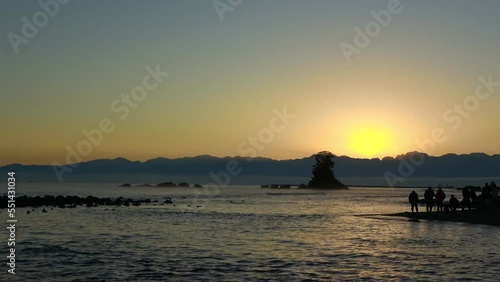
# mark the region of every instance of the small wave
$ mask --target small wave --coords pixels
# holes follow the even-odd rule
[[[42,254],[46,256],[65,254],[71,255],[73,254],[93,256],[97,253],[87,252],[80,250],[75,250],[68,247],[54,244],[49,244],[31,243],[26,243],[20,244],[19,248],[24,254],[37,255]]]

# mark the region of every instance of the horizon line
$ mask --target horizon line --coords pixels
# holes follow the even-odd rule
[[[203,155],[187,156],[172,158],[159,156],[154,158],[143,160],[132,160],[125,157],[103,158],[98,158],[80,162],[61,164],[61,166],[87,163],[95,161],[112,160],[123,159],[129,162],[134,162],[145,163],[150,161],[159,159],[172,160],[176,160],[189,158],[193,159],[194,158],[207,157],[219,159],[233,159],[237,158],[246,159],[266,159],[274,161],[287,161],[304,159],[313,157],[316,154],[314,154],[300,158],[295,158],[279,159],[268,157],[261,156],[249,157],[241,156],[237,155],[233,156],[218,156],[207,154],[201,154]],[[441,157],[449,155],[455,155],[460,156],[478,154],[486,155],[491,157],[493,156],[500,155],[500,153],[490,154],[482,152],[459,153],[448,153],[440,155],[430,155],[427,153],[416,151],[410,151],[403,154],[400,154],[394,157],[393,156],[375,157],[353,157],[346,155],[338,155],[334,154],[335,158],[344,157],[361,160],[382,160],[388,158],[396,159],[396,158],[410,154],[422,154],[426,155],[430,157]],[[4,165],[0,165],[0,168],[10,166],[16,165],[29,166],[55,166],[51,164],[34,164],[12,163]]]

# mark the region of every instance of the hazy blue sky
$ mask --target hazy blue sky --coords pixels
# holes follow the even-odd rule
[[[83,160],[123,156],[138,161],[160,156],[173,157],[207,154],[220,156],[237,155],[255,148],[247,139],[267,128],[274,115],[273,109],[284,109],[295,116],[271,141],[256,148],[257,155],[282,159],[306,156],[321,150],[330,150],[336,154],[363,157],[394,155],[414,150],[427,151],[418,145],[419,141],[431,137],[433,128],[442,128],[448,139],[427,152],[434,155],[477,152],[500,153],[499,87],[463,119],[452,108],[474,93],[479,77],[492,75],[494,81],[500,81],[500,1],[417,1],[401,0],[401,13],[393,14],[388,26],[382,27],[379,34],[348,63],[339,45],[343,42],[354,45],[355,27],[363,28],[374,19],[370,11],[386,10],[389,1],[338,1],[244,0],[220,19],[212,1],[73,1],[59,7],[59,11],[25,44],[20,44],[16,54],[7,34],[12,33],[22,36],[23,16],[33,23],[33,15],[42,10],[37,1],[2,1],[0,10],[1,48],[0,91],[1,165],[14,162],[31,163],[65,162],[68,146],[76,150],[78,143],[87,139],[81,131],[96,128],[104,117],[112,120],[115,130],[104,137]],[[142,82],[147,73],[146,66],[157,67],[170,74],[123,120],[110,108],[113,102]]]

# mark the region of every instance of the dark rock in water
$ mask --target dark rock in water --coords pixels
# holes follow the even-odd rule
[[[47,195],[42,197],[38,196],[34,197],[24,195],[16,198],[16,207],[51,207],[51,211],[53,207],[64,208],[76,208],[77,205],[89,207],[106,206],[117,206],[134,204],[135,205],[139,205],[143,203],[151,203],[151,199],[139,200],[135,200],[129,199],[125,200],[121,197],[114,200],[110,198],[100,198],[92,196],[89,196],[85,198],[76,196],[53,196]],[[0,209],[7,208],[8,199],[6,194],[0,197]]]
[[[166,204],[173,204],[173,202],[171,198],[169,197],[168,196],[164,202]]]
[[[87,206],[93,206],[98,203],[100,199],[98,197],[92,196],[87,196],[89,197],[85,198],[85,204],[87,204]]]
[[[176,186],[179,187],[181,187],[190,188],[190,187],[188,183],[180,183]]]
[[[114,201],[113,201],[112,205],[119,206],[123,205],[123,198],[119,197],[121,198],[119,198]]]
[[[131,187],[131,184],[127,183],[123,184],[118,187]]]
[[[42,213],[46,213],[48,212],[44,209],[43,208]]]
[[[335,156],[330,152],[326,151],[322,151],[314,155],[316,162],[317,163],[313,166],[312,177],[308,184],[308,188],[317,189],[350,189],[340,182],[333,174],[334,170],[334,163],[333,159]]]
[[[203,186],[199,184],[196,184],[192,187],[197,188],[203,188]]]
[[[271,184],[267,185],[261,185],[261,188],[265,188],[278,189],[291,189],[291,185],[285,184]]]
[[[101,205],[110,205],[112,202],[113,201],[109,198],[103,198],[101,199],[97,202]]]
[[[153,185],[149,184],[145,183],[147,184],[138,185],[135,187],[153,187]]]
[[[160,183],[155,186],[159,187],[177,187],[177,185],[175,183],[171,182],[162,182],[164,183]]]

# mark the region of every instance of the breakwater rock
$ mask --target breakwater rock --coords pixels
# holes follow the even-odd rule
[[[60,195],[56,196],[49,195],[32,197],[24,195],[22,196],[16,197],[16,207],[20,208],[25,207],[36,207],[49,206],[63,208],[74,208],[78,206],[94,207],[101,206],[138,206],[142,204],[148,204],[152,202],[150,199],[141,199],[137,200],[133,199],[126,199],[122,197],[116,198],[100,198],[93,196],[82,197],[76,196],[64,196]],[[8,199],[7,195],[0,196],[0,208],[8,208]]]

